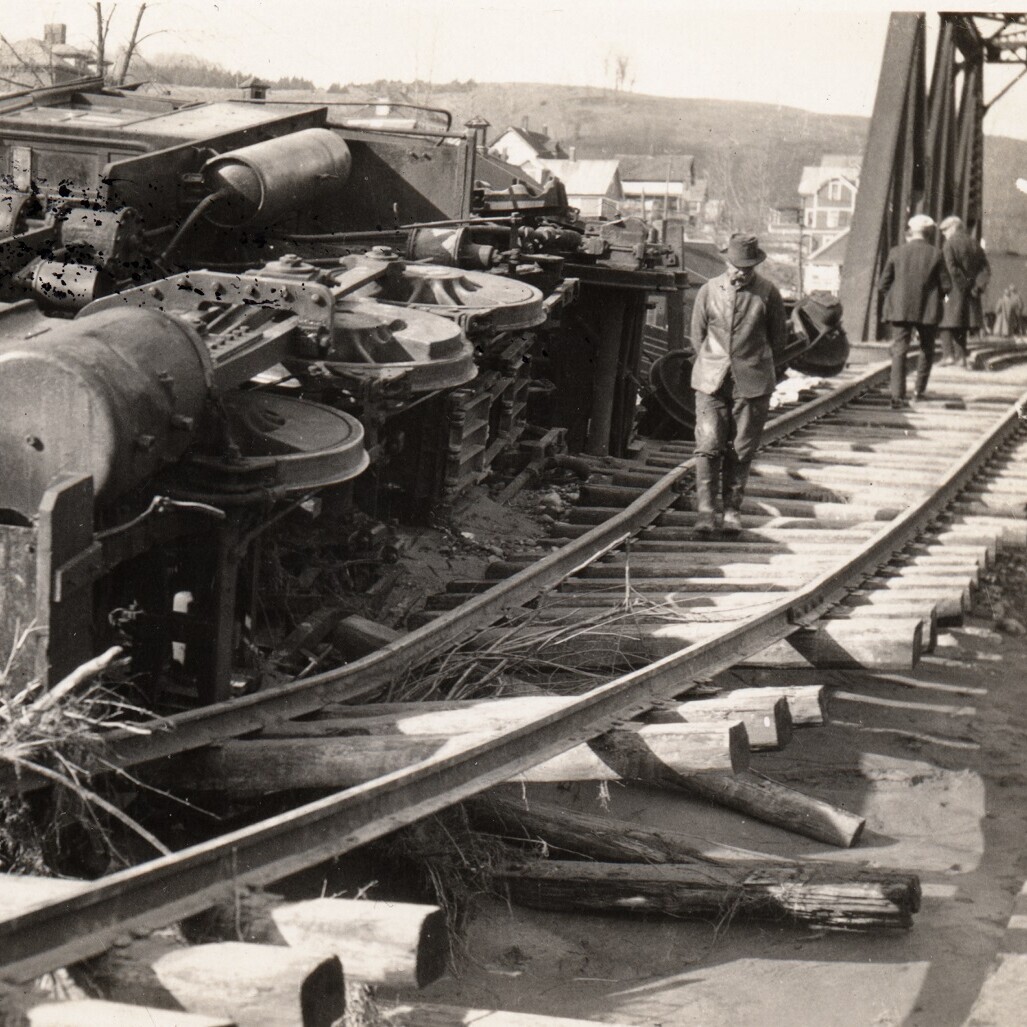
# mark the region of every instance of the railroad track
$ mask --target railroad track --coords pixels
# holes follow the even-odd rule
[[[692,470],[686,445],[654,445],[640,461],[615,463],[582,489],[581,501],[555,530],[567,543],[541,560],[499,560],[481,581],[454,583],[417,629],[359,661],[291,684],[154,723],[146,736],[125,732],[108,739],[107,759],[118,769],[188,753],[270,728],[326,707],[370,697],[408,667],[531,612],[536,623],[594,620],[596,609],[622,604],[626,589],[659,605],[659,619],[642,615],[618,626],[621,657],[644,663],[505,731],[446,740],[420,761],[207,842],[82,885],[62,897],[0,920],[0,978],[21,982],[103,951],[124,932],[166,925],[230,897],[241,886],[266,884],[373,840],[511,778],[683,692],[692,684],[787,644],[819,665],[829,662],[862,635],[872,651],[904,634],[908,661],[930,640],[935,608],[952,617],[964,610],[978,570],[1004,536],[1023,540],[1023,501],[1027,487],[1021,452],[1021,397],[1000,386],[962,381],[949,389],[938,374],[938,393],[961,394],[962,401],[931,400],[908,410],[890,411],[882,396],[887,366],[841,376],[830,391],[769,424],[743,509],[743,533],[732,541],[697,540],[684,492]],[[37,787],[41,782],[7,776],[0,783],[5,790]]]

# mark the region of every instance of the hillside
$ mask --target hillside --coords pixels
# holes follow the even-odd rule
[[[547,125],[551,135],[583,157],[606,157],[621,153],[689,153],[695,156],[698,173],[710,176],[711,194],[729,200],[737,224],[761,225],[767,203],[798,200],[796,190],[803,165],[817,163],[823,153],[863,153],[869,118],[828,115],[761,103],[650,96],[592,88],[513,84],[474,84],[459,90],[433,91],[430,103],[453,110],[458,125],[474,114],[482,114],[493,124],[492,136],[509,125],[520,125],[524,116],[536,131]],[[987,135],[985,145],[985,228],[989,246],[1027,252],[1027,197],[1015,190],[1016,177],[1027,177],[1027,141]]]
[[[823,153],[862,153],[869,121],[864,117],[819,114],[793,108],[750,102],[652,96],[598,88],[516,83],[451,83],[445,86],[381,81],[323,91],[274,90],[274,99],[329,101],[365,101],[382,96],[449,109],[457,128],[474,115],[483,115],[491,124],[490,139],[509,125],[521,125],[526,116],[530,128],[547,131],[567,147],[575,146],[577,158],[608,157],[621,153],[688,153],[695,156],[698,173],[710,177],[711,196],[726,199],[734,225],[758,228],[765,220],[768,203],[794,201],[803,164],[818,163]],[[1027,251],[1027,197],[1015,190],[1015,178],[1027,175],[1027,141],[987,136],[985,164],[985,234],[990,248]],[[233,91],[192,89],[190,94],[238,95]]]

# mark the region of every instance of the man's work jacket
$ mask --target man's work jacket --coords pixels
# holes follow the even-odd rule
[[[709,394],[715,394],[730,373],[734,381],[734,396],[741,398],[754,398],[772,393],[776,383],[774,353],[783,351],[787,338],[787,327],[783,302],[778,289],[770,282],[755,273],[749,283],[738,288],[732,285],[728,272],[707,281],[699,290],[692,313],[691,336],[696,353],[691,379],[692,389]]]
[[[882,320],[893,323],[909,323],[937,325],[942,319],[944,294],[950,290],[952,284],[946,268],[942,252],[925,239],[916,238],[891,249],[877,286],[884,297]]]
[[[940,328],[980,328],[983,323],[979,296],[987,286],[990,279],[990,265],[984,250],[965,230],[959,229],[942,246],[946,269],[951,280],[951,289],[946,293]]]

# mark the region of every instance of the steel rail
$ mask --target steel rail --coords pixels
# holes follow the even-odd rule
[[[507,609],[520,606],[617,544],[621,538],[648,525],[677,499],[676,486],[695,465],[689,458],[614,517],[459,607],[359,660],[290,684],[139,725],[150,732],[144,735],[115,730],[105,737],[105,760],[115,769],[155,760],[262,729],[270,724],[308,714],[329,703],[347,702],[374,694],[413,664],[456,644],[501,617]],[[771,421],[764,432],[764,443],[776,441],[851,401],[886,375],[891,364],[873,365],[864,376]],[[46,786],[47,782],[28,773],[17,777],[9,766],[0,766],[0,792],[9,794]]]
[[[685,682],[717,673],[789,634],[926,528],[1019,427],[1026,392],[939,481],[936,489],[886,525],[858,553],[756,615],[730,626],[722,635],[691,646],[593,690],[562,709],[468,746],[445,740],[435,756],[371,782],[351,788],[211,841],[84,885],[81,893],[0,923],[0,978],[21,982],[107,948],[122,932],[165,924],[231,896],[242,885],[261,885],[360,845],[490,787],[597,734],[620,719],[685,690]]]

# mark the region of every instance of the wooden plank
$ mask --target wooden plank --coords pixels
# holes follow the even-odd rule
[[[96,999],[75,999],[67,1001],[43,1003],[33,1007],[25,1013],[27,1027],[236,1027],[236,1021],[230,1018],[133,1005]]]

